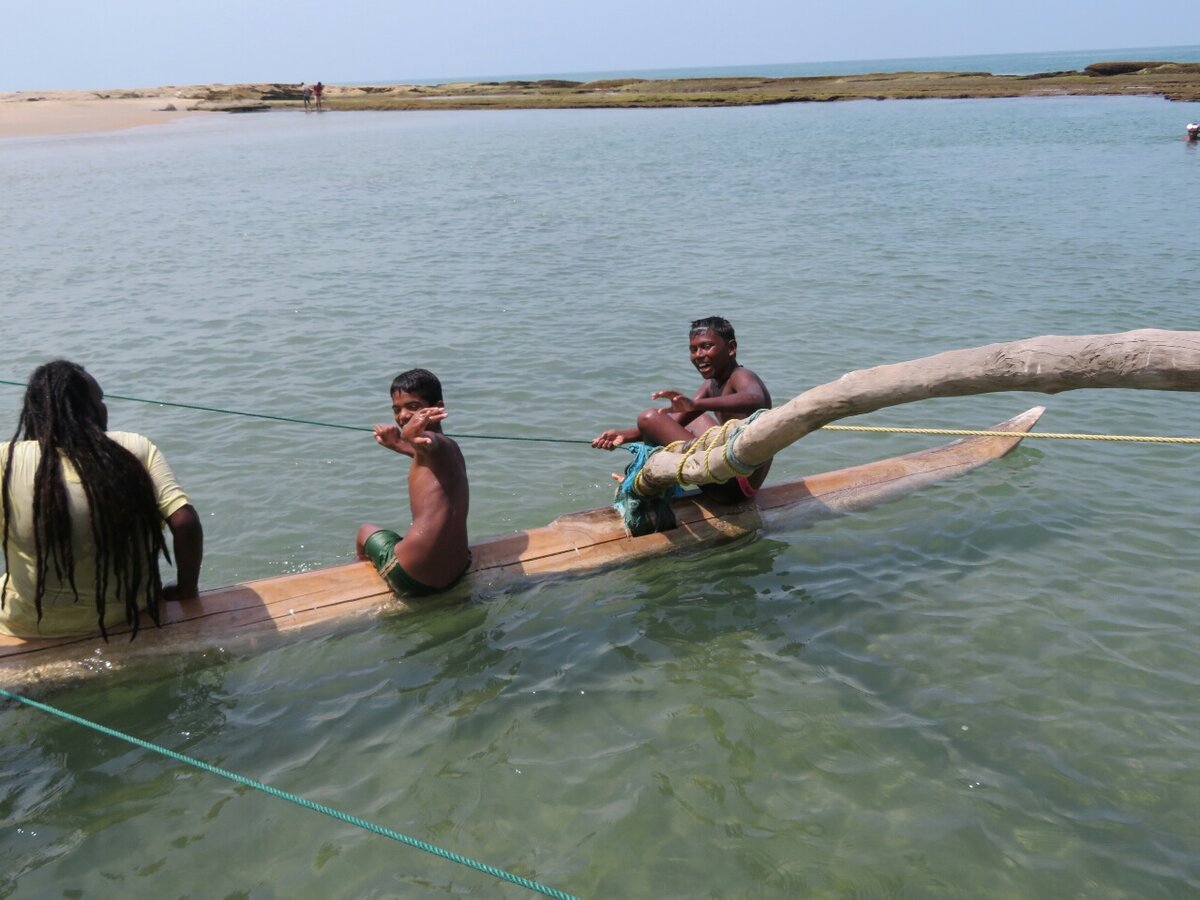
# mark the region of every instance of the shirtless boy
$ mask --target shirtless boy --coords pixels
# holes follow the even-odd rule
[[[737,343],[732,325],[722,317],[710,317],[692,321],[690,331],[690,360],[705,380],[691,399],[678,390],[655,391],[650,398],[671,401],[667,408],[652,407],[642,412],[634,428],[606,430],[592,441],[592,447],[609,450],[628,442],[640,440],[650,444],[664,446],[676,440],[690,440],[701,435],[709,428],[735,418],[745,418],[756,410],[771,407],[771,399],[765,383],[754,373],[736,361]],[[704,485],[701,489],[714,500],[728,504],[740,503],[752,496],[765,479],[770,467],[770,460],[749,475],[723,484]]]
[[[469,504],[469,491],[464,458],[458,445],[443,433],[441,424],[447,417],[439,379],[426,369],[412,369],[397,375],[391,386],[392,409],[396,425],[375,425],[375,440],[382,446],[413,459],[407,479],[412,523],[404,536],[368,523],[358,529],[356,551],[358,558],[371,561],[394,591],[408,597],[428,595],[447,589],[461,578],[470,565],[466,524]]]

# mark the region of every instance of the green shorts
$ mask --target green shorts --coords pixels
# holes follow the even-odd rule
[[[443,588],[435,588],[421,582],[409,575],[401,566],[395,556],[395,545],[403,539],[394,531],[382,529],[371,534],[364,543],[363,549],[366,556],[395,593],[409,597],[421,597],[439,593],[452,587],[469,570],[471,561],[469,552],[467,566],[455,581]]]

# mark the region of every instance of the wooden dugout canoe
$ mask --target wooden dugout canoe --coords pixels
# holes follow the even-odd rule
[[[720,506],[693,494],[673,501],[678,527],[667,532],[629,538],[614,508],[601,508],[562,516],[545,526],[484,540],[472,545],[473,563],[463,585],[421,604],[393,596],[370,564],[359,561],[313,571],[272,577],[206,591],[195,601],[163,606],[161,628],[145,621],[135,641],[128,641],[128,627],[112,628],[108,644],[98,636],[25,640],[0,635],[0,683],[61,678],[105,668],[136,656],[236,646],[305,627],[377,613],[412,611],[470,596],[471,590],[517,579],[589,570],[687,548],[723,543],[775,525],[801,526],[886,502],[928,484],[961,474],[1001,457],[1020,443],[1045,410],[1035,407],[989,430],[1011,432],[1012,436],[979,436],[960,439],[939,447],[765,487],[751,500],[737,506]]]

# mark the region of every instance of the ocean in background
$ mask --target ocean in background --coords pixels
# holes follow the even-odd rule
[[[248,646],[235,643],[110,670],[38,696],[71,712],[583,897],[1180,897],[1200,893],[1200,560],[1200,448],[1031,440],[1006,459],[885,506],[807,528],[784,528],[714,549],[532,583],[468,585],[464,603]],[[778,402],[853,369],[1030,335],[1200,328],[1195,289],[1200,268],[1200,152],[1180,139],[1200,107],[1149,97],[810,103],[717,109],[215,114],[122,133],[0,140],[0,379],[21,382],[35,365],[60,355],[82,361],[113,394],[362,426],[387,419],[392,374],[419,364],[443,375],[451,434],[582,439],[631,420],[656,388],[695,386],[686,350],[688,320],[722,313],[737,326],[741,359],[764,377]],[[19,706],[0,703],[0,897],[519,897],[522,889]],[[110,399],[111,426],[146,433],[159,445],[204,518],[207,587],[349,561],[358,523],[406,524],[405,460],[376,447],[370,434]],[[478,540],[609,502],[612,473],[628,459],[574,444],[462,439],[472,482],[471,534]],[[984,428],[1034,404],[1048,405],[1042,431],[1200,436],[1196,394],[1079,390],[936,400],[877,412],[856,424]],[[938,445],[936,436],[816,433],[778,455],[773,481]],[[21,389],[0,384],[0,434],[15,428]]]
[[[798,63],[575,72],[406,79],[383,83],[427,84],[557,79],[583,82],[623,78],[666,79],[732,77],[794,77],[892,72],[985,72],[997,75],[1022,75],[1062,71],[1081,71],[1089,65],[1101,61],[1149,61],[1200,62],[1200,44],[1171,47],[1134,48],[932,57],[804,62]]]

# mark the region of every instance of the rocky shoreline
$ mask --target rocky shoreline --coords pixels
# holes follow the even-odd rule
[[[325,85],[323,102],[325,109],[348,110],[634,108],[759,105],[798,102],[905,99],[972,99],[1031,96],[1157,96],[1176,101],[1200,101],[1200,63],[1148,62],[1097,62],[1080,71],[1051,72],[1017,76],[974,72],[910,72],[775,78],[744,77],[655,80],[632,78],[582,82],[560,80],[452,83],[433,85]],[[0,137],[134,127],[197,111],[245,112],[304,106],[303,84],[275,83],[225,85],[219,84],[83,91],[30,91],[0,94]],[[58,126],[50,127],[51,109],[57,109]]]
[[[634,78],[581,82],[559,80],[451,83],[438,85],[326,86],[324,102],[327,107],[339,109],[506,108],[588,108],[592,107],[746,105],[791,102],[822,102],[857,99],[973,98],[1060,95],[1158,95],[1170,100],[1200,101],[1200,63],[1146,62],[1098,62],[1081,71],[1048,72],[1021,76],[950,72],[911,72],[850,75],[770,78],[741,77],[652,80]],[[301,85],[271,84],[261,85],[209,86],[196,94],[199,109],[237,101],[281,105],[302,105]]]

